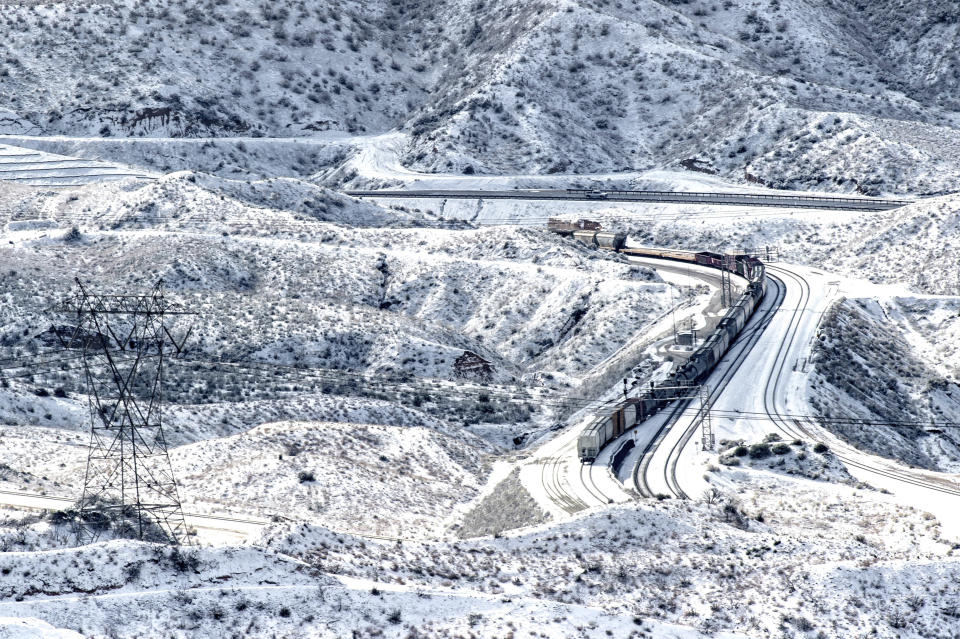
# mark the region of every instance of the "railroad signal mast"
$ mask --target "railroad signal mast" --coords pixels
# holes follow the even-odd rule
[[[701,450],[713,450],[715,446],[715,438],[712,427],[710,388],[708,384],[700,384],[684,383],[673,386],[657,386],[641,392],[638,398],[643,399],[645,395],[649,397],[653,390],[672,392],[672,401],[686,401],[699,400],[699,408],[696,414],[693,428],[699,425],[701,429]]]
[[[727,308],[733,305],[735,298],[732,281],[732,273],[736,272],[736,255],[727,253],[722,255],[722,266],[720,270],[721,278],[721,307]]]
[[[757,258],[766,263],[774,263],[780,260],[779,246],[763,246],[765,247],[749,248],[745,248],[741,249],[741,254]]]
[[[91,437],[83,491],[75,523],[79,543],[92,543],[110,526],[122,535],[174,544],[187,543],[187,531],[162,425],[163,369],[166,360],[180,354],[191,330],[187,327],[180,338],[174,338],[176,319],[196,315],[170,303],[164,296],[161,280],[148,295],[105,295],[90,293],[77,278],[77,291],[53,307],[52,312],[64,323],[53,328],[64,348],[81,350],[89,404]]]

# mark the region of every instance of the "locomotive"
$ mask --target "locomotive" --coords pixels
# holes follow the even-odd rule
[[[758,258],[744,254],[721,254],[703,251],[699,252],[641,247],[625,247],[625,234],[605,232],[600,229],[581,229],[566,231],[577,240],[594,247],[641,257],[652,257],[696,264],[729,271],[745,278],[749,283],[703,343],[691,354],[688,360],[668,375],[666,379],[644,391],[637,397],[626,398],[615,405],[612,410],[596,417],[578,438],[578,452],[581,462],[588,463],[594,461],[603,446],[673,402],[679,396],[684,395],[682,389],[699,383],[707,377],[745,326],[766,293],[765,267]],[[563,231],[548,224],[548,228],[558,233]]]

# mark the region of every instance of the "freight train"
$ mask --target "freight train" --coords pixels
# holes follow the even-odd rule
[[[605,445],[628,430],[661,410],[680,396],[689,395],[683,389],[701,382],[708,376],[750,319],[766,292],[765,267],[758,258],[744,254],[726,254],[625,246],[625,235],[581,226],[576,230],[559,228],[556,220],[550,219],[547,226],[551,231],[573,235],[576,240],[595,247],[640,257],[652,257],[702,265],[735,273],[748,280],[748,284],[711,333],[686,361],[658,384],[654,384],[638,396],[625,399],[595,418],[578,438],[578,452],[580,460],[585,463],[593,461]]]

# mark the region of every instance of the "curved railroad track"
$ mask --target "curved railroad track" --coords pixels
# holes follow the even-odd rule
[[[744,330],[738,335],[721,362],[728,360],[733,353],[733,360],[722,370],[719,380],[710,388],[709,399],[711,405],[724,391],[781,307],[785,297],[785,289],[780,285],[776,285],[777,291],[772,299],[768,283],[768,291],[761,303],[765,308],[758,308]],[[672,427],[692,402],[692,400],[682,400],[670,409],[669,415],[654,437],[649,441],[642,454],[639,463],[634,467],[633,482],[635,488],[643,497],[657,497],[651,488],[648,478],[654,455]],[[672,445],[662,469],[663,477],[668,488],[674,497],[681,498],[689,497],[678,483],[676,470],[680,455],[700,424],[700,410],[679,439]]]
[[[606,504],[613,503],[614,500],[605,495],[597,484],[593,477],[594,464],[589,464],[581,463],[580,470],[580,478],[588,492],[602,504]],[[584,479],[584,472],[586,469],[586,479]]]
[[[945,494],[960,496],[960,489],[953,482],[930,475],[922,471],[911,470],[882,459],[863,454],[851,445],[842,442],[832,446],[832,453],[843,464],[903,483]],[[769,376],[764,389],[764,411],[779,430],[789,437],[797,439],[820,440],[823,434],[823,428],[807,419],[799,419],[781,411],[777,401],[782,395],[781,387],[785,382],[784,373],[796,332],[792,329],[778,351],[778,360],[774,368],[775,374]],[[781,267],[771,268],[777,273],[776,280],[785,287],[784,279],[792,280],[799,287],[801,301],[794,314],[805,312],[810,295],[810,283],[800,274]]]

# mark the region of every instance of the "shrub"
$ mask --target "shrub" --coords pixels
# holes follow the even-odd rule
[[[814,629],[814,624],[808,619],[804,617],[798,617],[794,620],[794,624],[797,629],[804,632],[808,632]]]
[[[200,560],[196,553],[192,551],[184,551],[177,547],[173,547],[167,556],[167,560],[177,572],[184,573],[189,571],[198,572],[200,565]]]
[[[279,609],[279,616],[285,618],[287,618],[291,616],[291,612],[289,608],[285,606],[284,606]]]
[[[790,447],[785,443],[780,442],[775,444],[771,447],[771,452],[777,455],[784,455],[790,452]]]
[[[887,620],[889,624],[892,628],[899,629],[904,629],[907,625],[907,620],[904,614],[898,611],[897,611],[890,614]]]
[[[388,614],[387,621],[392,624],[398,624],[402,621],[401,612],[399,609],[394,609]]]
[[[53,511],[48,514],[47,517],[51,524],[56,525],[64,525],[73,523],[78,515],[77,511],[73,509],[63,510]]]
[[[813,448],[813,452],[822,454],[828,452],[829,450],[828,446],[822,442],[818,442]]]
[[[315,474],[311,471],[301,470],[298,474],[298,479],[300,483],[313,482],[315,481]]]
[[[128,565],[125,569],[125,572],[128,582],[137,580],[140,577],[143,563],[138,561]]]
[[[733,455],[740,457],[746,456],[750,452],[746,447],[742,445],[738,445],[733,451]]]
[[[758,443],[749,447],[749,456],[753,459],[762,459],[768,457],[771,453],[769,444],[765,443]]]
[[[768,443],[777,442],[782,440],[781,436],[776,433],[770,433],[764,437],[763,442]]]
[[[739,509],[739,504],[734,501],[725,503],[722,509],[723,517],[725,521],[741,529],[746,529],[748,525],[745,514]]]

